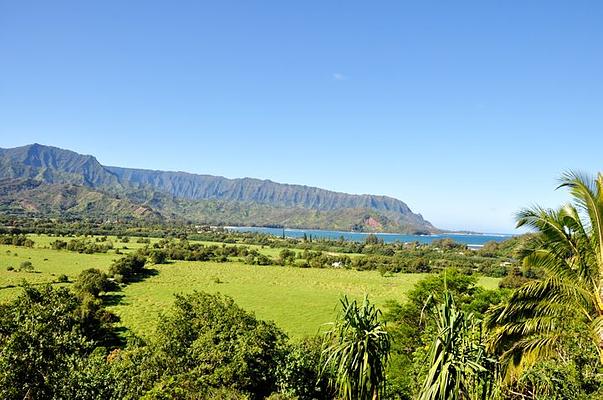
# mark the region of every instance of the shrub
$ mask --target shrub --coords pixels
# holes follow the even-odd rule
[[[166,373],[175,378],[180,374],[191,381],[214,387],[224,386],[249,393],[258,398],[262,398],[273,392],[276,387],[276,378],[275,373],[281,348],[286,336],[272,323],[257,320],[254,316],[237,306],[231,298],[215,294],[195,292],[185,296],[177,295],[171,314],[161,318],[157,332],[159,352],[163,355],[160,364]]]
[[[295,398],[301,400],[323,400],[335,398],[335,395],[329,387],[329,376],[325,375],[321,375],[321,358],[322,342],[321,338],[316,337],[303,340],[302,342],[291,345],[284,354],[282,360],[278,363],[277,372],[277,383],[280,397],[273,395],[269,398],[279,398],[288,399]]]
[[[295,251],[285,248],[280,251],[279,256],[279,263],[282,265],[287,264],[291,264],[295,262],[296,255]]]
[[[115,278],[117,274],[121,276],[124,282],[130,281],[136,278],[136,276],[144,272],[145,262],[146,264],[146,259],[143,255],[139,254],[130,254],[117,260],[112,264],[109,270],[109,274]]]
[[[0,348],[0,399],[37,399],[70,398],[61,394],[62,388],[70,385],[72,365],[86,355],[97,342],[97,337],[108,334],[111,325],[105,317],[104,311],[99,304],[92,314],[91,308],[84,308],[81,300],[65,288],[53,288],[49,285],[37,288],[26,285],[18,298],[9,303],[0,305]]]
[[[149,255],[149,259],[151,263],[156,264],[165,264],[167,261],[167,253],[163,250],[152,250]]]
[[[107,292],[112,290],[114,286],[105,273],[100,271],[99,269],[92,268],[82,271],[78,276],[74,286],[77,291],[81,293],[87,293],[96,297],[102,292]]]
[[[20,264],[19,271],[26,272],[33,272],[34,270],[33,263],[32,265],[31,261],[24,261]]]
[[[514,289],[518,288],[531,281],[531,279],[524,276],[520,268],[516,267],[512,269],[511,273],[502,279],[499,283],[499,288],[504,289]]]
[[[0,235],[0,244],[28,247],[30,248],[34,246],[34,241],[28,238],[22,234],[9,234],[7,235]]]

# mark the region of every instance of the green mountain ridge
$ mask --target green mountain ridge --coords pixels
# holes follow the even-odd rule
[[[79,185],[67,184],[48,184],[39,180],[29,179],[1,179],[0,184],[0,213],[11,215],[38,216],[78,218],[89,218],[111,220],[145,220],[149,222],[164,222],[166,218],[148,206],[133,202],[128,199]]]
[[[70,215],[82,217],[93,215],[104,216],[109,219],[150,218],[154,220],[186,221],[216,225],[271,225],[305,228],[416,233],[431,233],[439,231],[420,215],[413,213],[404,202],[387,196],[355,195],[300,185],[283,184],[251,178],[231,179],[217,176],[192,174],[184,172],[159,171],[103,166],[93,156],[49,146],[35,144],[9,149],[0,149],[0,212],[11,213]]]

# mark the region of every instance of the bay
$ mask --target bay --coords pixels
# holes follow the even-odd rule
[[[386,243],[399,242],[409,242],[430,243],[437,239],[448,238],[460,243],[473,247],[480,247],[489,241],[501,242],[514,236],[507,234],[478,234],[456,233],[447,233],[428,235],[418,235],[391,233],[375,233],[375,235]],[[307,237],[339,240],[342,236],[345,240],[361,242],[371,233],[307,229],[290,229],[284,228],[284,234],[286,237],[297,238],[303,238],[305,233]],[[268,234],[276,236],[283,236],[283,228],[255,227],[227,227],[227,229],[240,232],[251,232]]]

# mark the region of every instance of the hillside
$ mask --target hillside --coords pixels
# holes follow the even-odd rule
[[[28,185],[45,184],[44,188],[14,191],[4,188],[0,198],[4,210],[17,210],[40,213],[69,211],[83,216],[91,209],[101,215],[106,207],[95,203],[94,199],[113,205],[106,216],[137,217],[128,210],[148,207],[151,214],[169,219],[184,219],[199,223],[246,225],[284,225],[289,227],[373,231],[414,232],[428,233],[438,231],[419,214],[414,214],[403,201],[386,196],[346,194],[308,186],[284,184],[251,178],[231,179],[217,176],[192,174],[183,172],[157,171],[103,166],[92,155],[84,155],[54,147],[35,144],[21,147],[0,150],[0,179],[4,179],[4,186],[11,187],[10,181]],[[70,207],[56,207],[57,193],[63,193],[62,198],[73,202]],[[41,195],[44,190],[56,196]]]
[[[262,203],[279,206],[292,207],[301,207],[320,210],[332,210],[344,208],[368,208],[385,211],[392,211],[407,214],[412,213],[406,204],[399,200],[385,196],[365,195],[354,195],[330,191],[314,187],[276,183],[269,180],[262,180],[249,178],[237,179],[229,179],[217,176],[192,174],[181,172],[156,171],[113,167],[105,167],[109,171],[114,174],[122,184],[138,187],[152,187],[169,193],[176,197],[195,200],[211,199]]]
[[[2,179],[0,183],[0,213],[13,215],[58,217],[71,218],[86,218],[127,221],[136,220],[141,220],[149,222],[163,222],[165,219],[163,215],[155,211],[151,207],[114,195],[89,188],[84,186],[69,184],[48,184],[34,179]]]

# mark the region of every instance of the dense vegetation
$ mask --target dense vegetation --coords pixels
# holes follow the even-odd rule
[[[234,232],[221,229],[198,228],[185,225],[175,225],[162,230],[160,226],[140,226],[129,224],[106,224],[92,222],[56,222],[51,220],[5,219],[4,227],[0,226],[0,231],[21,233],[26,232],[50,234],[60,236],[50,244],[52,248],[87,253],[106,252],[114,248],[120,249],[105,236],[134,237],[137,243],[146,243],[148,237],[163,237],[140,252],[150,257],[153,263],[160,264],[172,260],[229,262],[227,261],[241,261],[251,265],[288,265],[303,268],[351,268],[357,270],[377,270],[383,275],[395,273],[420,273],[437,272],[447,268],[455,268],[467,274],[478,273],[485,276],[500,277],[510,277],[502,284],[514,288],[528,279],[537,277],[539,272],[532,268],[521,268],[517,260],[517,253],[529,236],[513,238],[501,243],[491,242],[476,251],[448,239],[435,240],[431,244],[407,243],[384,243],[373,235],[369,235],[364,242],[310,238],[280,238],[263,234]],[[279,249],[278,256],[266,256],[256,247]],[[100,238],[85,237],[90,235],[105,235]],[[9,240],[15,235],[8,235]]]
[[[0,239],[19,251],[47,245],[47,251],[78,256],[119,255],[105,269],[85,268],[71,282],[58,279],[55,285],[23,284],[16,297],[0,306],[0,394],[1,398],[143,399],[332,399],[598,399],[603,396],[602,315],[601,285],[603,273],[603,175],[594,180],[571,174],[564,177],[563,186],[569,188],[575,202],[558,210],[531,209],[520,212],[517,223],[531,226],[535,233],[473,251],[446,239],[427,245],[380,242],[375,236],[362,243],[305,239],[298,240],[209,230],[189,230],[185,225],[168,232],[152,227],[121,226],[120,237],[65,237],[79,232],[68,228],[99,229],[95,224],[56,223],[53,240],[40,236],[34,241],[22,232],[40,228],[40,221],[29,221],[18,230],[10,229]],[[123,291],[152,280],[158,267],[168,275],[173,264],[188,260],[202,266],[211,264],[244,268],[302,271],[332,269],[351,274],[361,270],[378,270],[385,276],[403,276],[405,272],[429,272],[404,297],[394,298],[380,311],[367,296],[362,301],[342,296],[337,317],[324,331],[302,338],[291,338],[274,323],[263,321],[222,294],[195,291],[175,296],[171,308],[163,313],[152,333],[141,337],[123,330],[116,315],[107,310]],[[478,284],[478,276],[485,274],[503,277],[499,288],[486,289]]]

